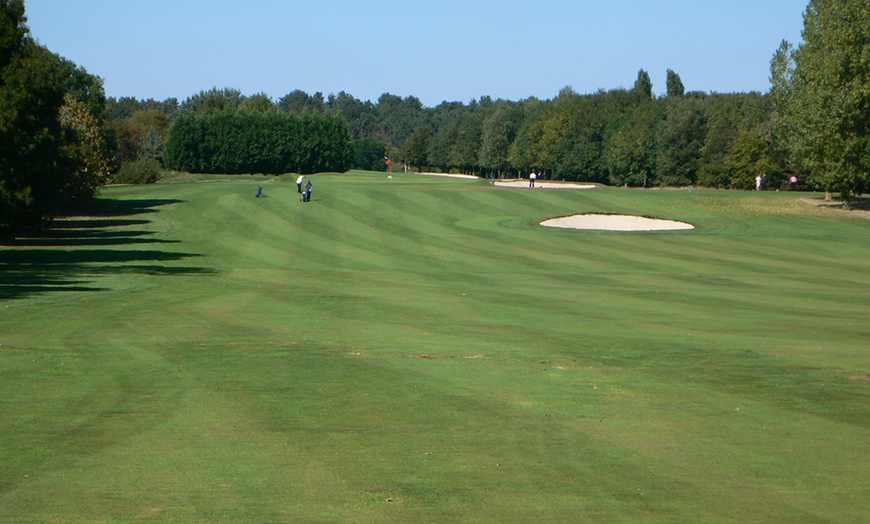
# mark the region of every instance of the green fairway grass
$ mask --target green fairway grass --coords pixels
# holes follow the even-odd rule
[[[0,522],[868,522],[870,512],[870,219],[812,205],[804,193],[616,189],[520,189],[497,187],[487,181],[404,174],[353,172],[312,175],[312,202],[300,203],[294,176],[193,177],[159,185],[108,187],[93,205],[45,233],[0,246]],[[690,222],[694,231],[634,232],[582,231],[541,227],[542,219],[589,212],[631,214]]]

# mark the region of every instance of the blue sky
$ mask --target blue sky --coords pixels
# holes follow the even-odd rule
[[[263,92],[276,100],[295,89],[327,95],[344,91],[360,99],[374,101],[385,92],[401,96],[415,96],[430,108],[445,100],[466,102],[486,95],[515,101],[531,97],[551,99],[566,85],[581,93],[632,86],[640,68],[650,73],[655,94],[664,94],[667,68],[679,74],[687,90],[726,92],[768,91],[769,60],[783,39],[798,44],[807,0],[449,0],[438,1],[250,0],[25,0],[28,24],[34,37],[49,49],[103,78],[107,96],[163,99],[174,96],[181,101],[204,89],[232,87],[247,95]]]

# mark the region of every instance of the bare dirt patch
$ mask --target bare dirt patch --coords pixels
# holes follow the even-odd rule
[[[575,229],[617,231],[651,231],[674,230],[687,230],[694,229],[694,225],[684,222],[630,215],[606,214],[578,214],[570,216],[554,218],[542,221],[540,225],[548,227]]]

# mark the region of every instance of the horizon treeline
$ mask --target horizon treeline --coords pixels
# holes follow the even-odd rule
[[[345,92],[325,96],[296,90],[274,102],[264,94],[248,96],[233,88],[204,90],[179,104],[176,99],[139,101],[133,97],[106,100],[109,123],[119,138],[119,160],[131,162],[145,149],[153,156],[158,141],[169,139],[177,122],[188,127],[191,115],[236,115],[236,119],[258,115],[292,115],[298,118],[337,115],[345,122],[351,148],[346,167],[373,170],[386,170],[386,158],[420,171],[460,172],[486,177],[526,176],[532,170],[554,179],[643,187],[697,184],[710,187],[750,188],[757,173],[764,172],[773,183],[780,183],[783,173],[791,168],[784,152],[776,147],[773,131],[773,110],[769,97],[756,92],[728,94],[685,92],[678,74],[668,70],[667,96],[655,98],[648,73],[640,69],[633,89],[615,89],[582,95],[567,87],[551,100],[531,98],[515,102],[483,96],[468,103],[448,102],[425,108],[417,97],[382,94],[376,102],[362,101]],[[218,171],[272,173],[252,157],[249,162]],[[174,151],[166,167],[204,172],[215,164],[177,164]]]

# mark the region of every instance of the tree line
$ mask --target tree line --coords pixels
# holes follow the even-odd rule
[[[154,182],[164,169],[198,172],[261,173],[340,171],[350,168],[386,170],[386,160],[417,170],[470,173],[485,177],[526,176],[531,170],[551,179],[597,182],[634,187],[694,185],[721,188],[751,189],[756,175],[765,172],[771,188],[784,187],[786,176],[798,175],[803,187],[841,193],[847,199],[861,194],[870,180],[870,56],[866,52],[870,18],[862,0],[810,0],[804,16],[803,42],[796,46],[784,41],[771,60],[770,92],[714,93],[686,90],[678,73],[668,69],[664,95],[655,97],[649,74],[641,68],[632,86],[579,95],[567,86],[551,99],[495,100],[487,96],[467,102],[446,102],[427,108],[414,96],[381,95],[376,101],[362,101],[344,91],[326,96],[295,90],[275,101],[263,93],[247,96],[232,88],[204,90],[183,101],[104,97],[101,79],[34,42],[26,26],[23,0],[0,0],[0,227],[39,223],[65,200],[90,197],[106,182]]]
[[[154,156],[161,139],[165,141],[164,161],[169,168],[201,172],[277,172],[353,168],[385,170],[385,157],[418,170],[457,171],[487,177],[523,176],[534,170],[556,179],[598,182],[641,187],[694,184],[716,187],[749,188],[757,172],[764,171],[773,179],[790,168],[785,153],[774,147],[773,108],[770,97],[759,93],[711,94],[684,91],[679,75],[668,70],[668,94],[663,97],[654,97],[648,73],[640,70],[633,89],[614,89],[581,96],[567,87],[551,100],[526,99],[516,102],[485,97],[467,103],[445,102],[429,109],[413,96],[403,98],[386,93],[375,102],[360,100],[344,92],[326,97],[297,90],[274,102],[264,94],[248,97],[231,88],[203,91],[180,104],[173,100],[161,102],[109,98],[107,111],[112,128],[116,130],[126,162],[138,156]],[[334,137],[326,136],[324,143],[338,143],[340,151],[322,166],[309,166],[284,160],[289,149],[279,144],[301,130],[299,122],[332,122]],[[312,133],[302,131],[299,139]]]

